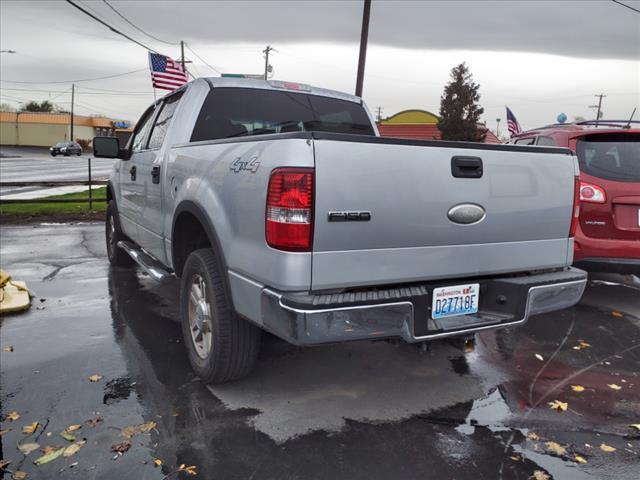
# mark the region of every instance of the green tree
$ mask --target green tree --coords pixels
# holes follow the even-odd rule
[[[49,113],[54,111],[54,105],[49,101],[45,100],[39,103],[36,101],[31,101],[25,104],[22,110],[28,112],[49,112]]]
[[[480,117],[485,110],[478,104],[480,97],[479,90],[480,86],[473,81],[472,75],[466,65],[462,63],[451,70],[451,81],[446,85],[441,99],[440,118],[438,125],[443,140],[483,142],[485,135],[485,130],[479,124]]]

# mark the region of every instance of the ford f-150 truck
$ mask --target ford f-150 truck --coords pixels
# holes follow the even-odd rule
[[[416,141],[379,137],[373,117],[359,97],[288,82],[225,78],[198,79],[157,101],[142,115],[126,148],[114,137],[95,137],[94,156],[117,159],[108,184],[106,239],[110,263],[122,266],[134,260],[159,282],[174,275],[180,278],[180,312],[186,348],[194,371],[207,383],[220,383],[247,375],[256,361],[262,329],[296,345],[311,345],[364,339],[401,338],[408,342],[419,342],[520,325],[533,315],[573,306],[580,298],[586,283],[586,273],[571,267],[574,231],[578,217],[578,163],[569,149],[438,141]]]

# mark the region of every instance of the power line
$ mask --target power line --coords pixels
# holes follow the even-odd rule
[[[102,1],[121,18],[137,30],[154,40],[168,45],[179,45],[179,43],[169,42],[158,38],[150,34],[132,22],[121,13],[106,0]]]
[[[219,74],[221,74],[221,72],[217,69],[212,66],[201,57],[186,43],[185,44],[185,45],[190,52],[192,53],[201,61],[208,67],[215,72]]]
[[[640,13],[640,10],[625,4],[617,0],[611,0],[615,3],[622,6],[627,8],[637,13]]]
[[[113,32],[124,37],[151,52],[158,53],[153,49],[136,40],[128,35],[122,32],[83,8],[76,4],[71,0],[66,0],[67,4],[68,3],[88,16],[105,26]]]
[[[106,79],[114,78],[123,76],[148,70],[148,68],[143,68],[137,70],[126,72],[119,74],[110,75],[106,76],[82,79],[59,81],[44,82],[22,81],[4,80],[0,80],[0,82],[6,83],[29,84],[55,84],[74,83]]]

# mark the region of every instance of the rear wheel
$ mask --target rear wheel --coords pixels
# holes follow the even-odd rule
[[[180,294],[182,331],[190,362],[195,373],[206,383],[221,383],[245,377],[253,368],[257,359],[262,331],[234,313],[224,288],[222,272],[212,249],[205,248],[194,251],[188,256],[182,273]]]
[[[110,200],[108,204],[106,213],[105,232],[105,236],[108,258],[110,263],[115,266],[129,266],[133,264],[133,261],[129,255],[116,245],[120,240],[127,240],[121,229],[116,205],[114,200]]]

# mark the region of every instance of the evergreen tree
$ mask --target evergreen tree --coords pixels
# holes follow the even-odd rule
[[[473,82],[472,75],[466,65],[462,63],[451,70],[451,81],[446,85],[441,99],[440,118],[438,125],[442,140],[483,142],[485,135],[486,129],[479,125],[480,115],[485,111],[478,103],[480,98],[479,85]]]
[[[30,101],[23,107],[23,111],[30,112],[54,112],[54,105],[49,101],[45,100],[39,103],[36,101]]]

